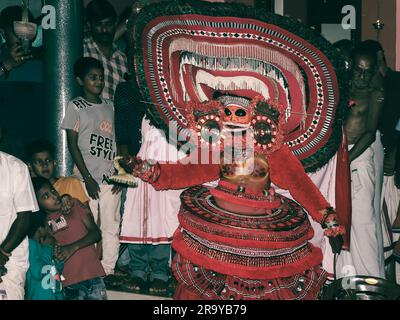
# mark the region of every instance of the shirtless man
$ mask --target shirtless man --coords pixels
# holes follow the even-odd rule
[[[380,134],[377,130],[380,117],[382,112],[384,99],[383,78],[378,70],[376,53],[369,50],[362,43],[354,50],[350,100],[350,112],[345,124],[349,147],[349,157],[351,164],[352,194],[352,223],[350,253],[356,274],[380,277],[384,277],[384,265],[382,232],[380,220],[380,197],[383,175],[383,150],[380,140]]]

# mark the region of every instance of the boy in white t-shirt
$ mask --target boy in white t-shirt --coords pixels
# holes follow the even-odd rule
[[[74,66],[74,74],[78,83],[82,87],[83,95],[69,102],[61,127],[66,130],[67,134],[68,147],[75,164],[74,173],[82,182],[85,189],[91,200],[89,204],[95,218],[102,232],[102,264],[107,275],[113,274],[119,252],[120,200],[119,188],[107,184],[106,178],[114,173],[113,160],[117,152],[115,139],[114,118],[114,107],[111,101],[104,100],[100,97],[104,87],[104,70],[101,62],[93,58],[85,57],[78,60]]]

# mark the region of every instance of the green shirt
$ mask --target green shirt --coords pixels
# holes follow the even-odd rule
[[[64,264],[55,260],[53,256],[53,248],[47,245],[43,245],[32,239],[29,239],[29,260],[30,266],[26,275],[25,294],[25,300],[63,300],[62,286],[60,280],[58,280]],[[54,277],[54,271],[57,270],[58,277]]]

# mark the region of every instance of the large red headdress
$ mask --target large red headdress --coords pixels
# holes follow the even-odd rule
[[[148,113],[154,123],[168,133],[175,132],[182,136],[190,134],[189,130],[193,124],[202,140],[217,141],[221,138],[218,128],[229,115],[237,122],[250,120],[241,117],[243,103],[247,101],[251,115],[250,125],[254,129],[256,146],[262,152],[273,149],[280,141],[279,132],[285,131],[284,142],[301,161],[307,171],[313,171],[321,167],[336,153],[341,137],[341,118],[346,106],[347,92],[345,85],[345,64],[334,48],[324,39],[313,31],[295,20],[233,3],[211,3],[199,1],[174,1],[158,3],[144,8],[136,19],[132,37],[135,48],[135,62],[136,82],[148,107]],[[238,97],[238,108],[223,113],[227,106],[221,96]],[[260,100],[255,102],[260,95]]]

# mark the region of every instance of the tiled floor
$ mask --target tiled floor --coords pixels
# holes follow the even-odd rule
[[[170,298],[164,297],[150,296],[152,295],[137,294],[124,292],[118,291],[112,291],[108,290],[107,292],[108,300],[173,300]]]

